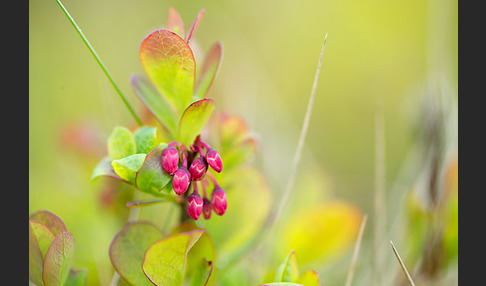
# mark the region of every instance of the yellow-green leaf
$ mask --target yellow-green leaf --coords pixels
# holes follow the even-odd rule
[[[179,124],[179,141],[183,143],[187,146],[191,146],[190,145],[200,133],[205,124],[212,112],[214,108],[214,101],[208,98],[204,98],[193,103],[187,107],[183,114]]]
[[[199,229],[191,231],[172,235],[157,241],[150,246],[145,253],[142,265],[143,271],[150,281],[156,285],[182,285],[184,269],[186,265],[187,254],[192,247],[198,240],[205,230],[203,229]]]
[[[297,261],[296,255],[294,250],[291,250],[291,251],[284,261],[279,267],[277,270],[274,280],[278,282],[294,282],[298,279],[299,275],[299,271]]]
[[[131,131],[126,128],[122,126],[116,126],[113,130],[108,139],[108,153],[111,159],[115,160],[127,157],[136,153],[136,144],[135,139]]]

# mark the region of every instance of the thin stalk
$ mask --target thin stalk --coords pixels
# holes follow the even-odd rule
[[[362,239],[363,234],[367,219],[368,215],[366,214],[363,218],[360,228],[357,240],[355,246],[350,266],[348,273],[346,282],[345,286],[350,286],[352,281],[353,276],[355,271],[355,268]]]
[[[270,233],[282,212],[284,208],[290,192],[294,183],[295,179],[296,168],[300,160],[302,149],[307,131],[312,107],[322,62],[327,37],[326,33],[323,43],[320,56],[318,63],[313,85],[309,102],[298,144],[293,160],[291,175],[283,196],[280,202],[277,212],[270,211],[263,224],[261,233],[259,232],[229,258],[225,261],[226,269],[234,265],[245,255],[252,249],[257,248],[262,245],[264,241],[268,238]],[[208,172],[210,178],[215,180],[213,175]]]
[[[141,121],[134,111],[131,106],[128,102],[118,86],[113,78],[91,45],[81,30],[72,17],[60,1],[61,0],[56,0],[56,1],[60,7],[74,27],[82,39],[101,68],[107,77],[128,109],[140,127],[143,125]]]
[[[375,222],[374,231],[374,249],[375,253],[374,258],[374,263],[375,281],[376,285],[382,285],[382,274],[381,270],[383,265],[382,260],[383,260],[382,243],[385,236],[386,221],[385,220],[386,216],[385,193],[385,148],[384,121],[382,108],[380,103],[377,107],[375,118],[375,184],[374,207],[374,218]]]
[[[403,262],[396,249],[392,241],[390,240],[391,245],[394,252],[397,258],[402,269],[407,277],[408,280],[411,286],[415,286],[415,285]]]
[[[309,124],[312,111],[313,104],[317,87],[324,51],[327,38],[327,33],[326,33],[320,55],[316,71],[311,93],[304,120],[299,139],[295,154],[292,162],[290,176],[278,208],[275,214],[274,220],[278,220],[287,202],[290,192],[293,187],[295,181],[295,177],[297,172],[297,167],[300,161],[301,156]]]

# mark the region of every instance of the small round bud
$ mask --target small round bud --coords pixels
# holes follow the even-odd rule
[[[203,157],[199,157],[195,159],[194,159],[189,168],[189,171],[191,175],[193,181],[201,180],[207,172],[208,164],[204,158]]]
[[[189,216],[195,220],[197,220],[201,214],[203,209],[203,200],[197,192],[193,192],[192,194],[188,196],[187,201],[187,211]]]
[[[216,187],[215,187],[211,195],[211,203],[213,211],[218,215],[222,215],[225,213],[227,206],[227,200],[225,190],[218,186]]]
[[[206,220],[210,218],[211,216],[211,204],[209,200],[205,197],[204,199],[203,197],[203,210],[202,210],[204,217]]]
[[[176,147],[170,146],[168,147],[167,147],[162,151],[161,164],[164,171],[171,175],[173,175],[178,168],[179,160],[179,152]]]
[[[222,159],[221,158],[218,152],[214,149],[210,149],[206,154],[205,158],[207,162],[216,172],[220,173],[223,167]]]
[[[172,185],[174,190],[176,194],[180,195],[187,191],[188,188],[191,181],[191,175],[188,170],[184,167],[179,167],[175,173],[174,173]]]

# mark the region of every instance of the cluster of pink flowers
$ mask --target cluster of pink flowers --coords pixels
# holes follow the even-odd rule
[[[198,137],[188,150],[185,145],[177,141],[170,142],[167,147],[163,150],[161,160],[162,167],[165,172],[173,176],[172,185],[174,192],[178,195],[183,195],[189,188],[192,182],[193,186],[193,191],[187,198],[187,211],[190,217],[197,221],[202,212],[205,219],[211,218],[211,211],[213,211],[218,215],[222,215],[226,212],[227,203],[226,194],[223,188],[219,184],[216,179],[208,170],[209,167],[218,173],[221,172],[223,167],[222,160],[218,152],[205,142]],[[206,193],[206,187],[208,183],[206,176],[213,182],[214,187],[209,200]],[[198,182],[201,183],[203,191],[203,198],[199,193]]]

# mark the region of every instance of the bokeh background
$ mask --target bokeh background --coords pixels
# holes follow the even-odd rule
[[[295,226],[315,217],[302,215],[297,211],[313,207],[312,203],[338,200],[352,205],[359,216],[345,242],[340,255],[327,259],[306,257],[305,251],[315,244],[330,240],[324,236],[302,247],[302,267],[318,270],[323,285],[341,285],[346,278],[353,246],[362,214],[369,214],[353,285],[376,285],[376,264],[389,269],[383,279],[399,279],[401,272],[389,244],[392,239],[413,273],[429,273],[420,270],[422,249],[406,238],[417,224],[409,221],[411,195],[425,213],[431,201],[426,178],[431,176],[429,155],[437,150],[440,154],[439,181],[457,182],[457,57],[457,1],[386,1],[382,0],[364,1],[273,1],[212,1],[208,0],[166,1],[64,0],[64,4],[79,25],[129,101],[139,112],[143,107],[132,91],[128,79],[132,73],[144,74],[138,53],[142,39],[152,31],[164,26],[170,6],[178,9],[188,28],[201,8],[205,8],[205,13],[194,37],[204,53],[218,39],[224,44],[223,60],[217,77],[208,95],[216,100],[216,111],[225,111],[243,117],[260,144],[253,165],[263,174],[272,194],[271,200],[278,202],[287,183],[295,150],[305,114],[324,37],[328,35],[310,123],[296,182],[289,200],[283,220]],[[47,208],[62,217],[76,239],[75,265],[89,269],[89,285],[109,285],[114,273],[106,251],[112,238],[125,222],[128,212],[124,204],[131,199],[131,190],[121,185],[108,186],[103,182],[89,180],[93,167],[106,154],[105,141],[115,125],[133,126],[134,121],[104,74],[55,1],[29,1],[29,212]],[[292,247],[283,238],[274,240],[276,250],[254,271],[257,283],[267,282],[265,273],[278,266]],[[385,210],[381,213],[384,229],[379,243],[382,259],[377,262],[373,242],[377,224],[376,207],[376,189],[383,184]],[[440,285],[454,285],[457,280],[457,249],[450,263],[439,263],[437,275]],[[431,130],[443,130],[438,139],[430,134]],[[379,154],[383,155],[382,169],[379,164]],[[383,170],[383,181],[376,175]],[[305,233],[307,228],[294,230]],[[233,277],[243,276],[234,271]],[[417,222],[425,217],[417,215]],[[249,266],[241,265],[248,272]]]

